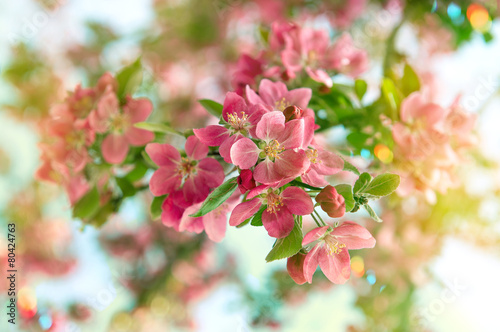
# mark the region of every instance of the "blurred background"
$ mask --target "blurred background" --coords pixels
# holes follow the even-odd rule
[[[19,323],[12,327],[4,316],[0,321],[1,331],[422,331],[500,331],[497,300],[500,296],[500,94],[500,25],[496,1],[350,1],[138,0],[20,0],[0,3],[0,217],[1,225],[0,254],[7,260],[7,224],[14,221],[17,226],[18,293]],[[369,86],[364,102],[377,99],[388,48],[411,64],[438,104],[450,105],[459,94],[462,107],[478,116],[474,132],[478,140],[456,172],[460,184],[428,203],[417,194],[391,198],[377,208],[385,223],[370,228],[378,242],[374,249],[352,252],[352,278],[346,285],[334,285],[317,273],[314,284],[298,286],[287,275],[284,261],[265,262],[264,258],[274,242],[260,228],[228,229],[225,239],[216,245],[202,235],[180,234],[149,218],[150,195],[143,193],[125,200],[117,212],[100,229],[72,218],[68,198],[57,186],[36,182],[33,175],[40,164],[38,145],[41,139],[37,125],[46,116],[51,105],[64,99],[65,93],[77,85],[92,86],[105,71],[115,72],[141,56],[146,71],[139,95],[150,97],[155,107],[153,120],[166,121],[178,129],[196,128],[213,121],[196,100],[206,98],[222,102],[225,92],[233,89],[231,74],[241,53],[257,54],[259,37],[274,20],[289,19],[308,26],[330,29],[332,35],[349,30],[356,45],[367,50],[370,57],[370,70],[362,76]],[[339,150],[345,146],[347,132],[341,125],[323,134],[326,141]],[[370,150],[351,151],[357,167],[364,167],[378,157]],[[0,302],[7,304],[6,285],[1,286]],[[367,219],[362,213],[355,218]]]

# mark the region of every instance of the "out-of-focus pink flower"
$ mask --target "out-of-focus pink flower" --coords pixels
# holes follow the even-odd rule
[[[303,215],[312,214],[314,207],[312,201],[308,194],[300,188],[296,187],[289,187],[280,193],[273,189],[268,189],[263,193],[255,197],[248,201],[241,203],[235,207],[231,215],[229,222],[230,226],[236,226],[252,216],[258,211],[263,204],[268,207],[262,212],[262,222],[268,233],[271,237],[282,238],[288,236],[294,227],[294,215]]]
[[[325,179],[325,176],[333,175],[341,171],[344,166],[344,162],[342,158],[333,153],[323,149],[318,149],[311,147],[306,150],[306,155],[310,162],[310,167],[306,173],[301,176],[303,182],[313,186],[320,187],[328,185],[328,183]]]
[[[339,218],[345,215],[345,201],[343,196],[339,194],[333,186],[329,185],[324,188],[321,191],[316,197],[316,202],[319,203],[323,211],[327,213],[329,217],[334,218]]]
[[[92,128],[98,133],[109,133],[104,139],[102,143],[102,153],[105,160],[110,163],[115,164],[121,164],[125,159],[129,150],[129,145],[140,146],[147,144],[154,139],[154,133],[146,130],[136,128],[132,125],[146,120],[153,110],[151,102],[146,98],[134,99],[127,97],[126,103],[123,107],[123,111],[120,111],[118,100],[114,91],[108,89],[98,103],[97,110],[92,111],[89,116],[89,121]]]
[[[159,196],[170,194],[181,188],[184,200],[190,205],[200,202],[206,198],[211,188],[219,186],[224,181],[224,172],[220,163],[212,158],[207,158],[208,151],[208,147],[204,144],[195,136],[190,136],[187,140],[185,146],[187,157],[182,157],[177,149],[168,144],[151,143],[146,146],[146,151],[150,157],[159,167],[154,173],[150,181],[150,189],[154,196]]]
[[[233,74],[232,83],[234,89],[237,94],[243,95],[246,85],[254,86],[256,77],[263,74],[264,70],[264,61],[259,59],[255,59],[247,54],[242,54],[238,60],[235,70]]]
[[[312,279],[318,265],[329,280],[336,284],[343,284],[350,278],[350,258],[348,250],[368,248],[374,248],[376,241],[367,229],[353,222],[347,221],[332,230],[330,226],[326,226],[314,229],[305,235],[302,244],[304,246],[314,245],[304,259],[303,269],[305,278],[308,283],[312,283]]]
[[[369,61],[367,51],[356,48],[353,44],[351,36],[347,33],[344,33],[334,44],[329,51],[329,60],[331,63],[329,67],[337,71],[353,78],[357,78],[369,68]]]
[[[273,184],[286,179],[293,179],[306,171],[309,167],[309,161],[303,150],[295,151],[294,149],[302,147],[305,127],[303,119],[289,121],[285,123],[285,117],[283,113],[278,111],[274,111],[263,115],[256,128],[256,133],[255,137],[261,140],[258,147],[250,138],[242,138],[235,143],[231,149],[231,158],[234,164],[238,166],[242,169],[248,169],[254,166],[259,159],[264,159],[255,167],[254,174],[254,179],[258,182],[264,184]]]
[[[261,105],[252,105],[248,106],[242,97],[233,92],[229,92],[226,96],[223,107],[222,116],[227,125],[226,126],[214,125],[210,125],[204,128],[194,129],[195,134],[201,142],[209,146],[219,146],[219,153],[227,163],[232,163],[230,151],[234,143],[246,136],[251,132],[255,132],[254,128],[261,117],[266,111]]]
[[[366,6],[366,0],[350,0],[342,2],[341,8],[334,8],[334,14],[332,20],[333,25],[339,28],[344,29],[349,27],[353,22],[356,19],[363,14]]]

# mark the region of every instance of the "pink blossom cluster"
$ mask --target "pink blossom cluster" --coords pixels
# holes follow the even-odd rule
[[[332,45],[328,30],[318,30],[297,25],[292,23],[282,22],[273,22],[268,39],[268,48],[262,51],[256,58],[244,53],[238,61],[233,80],[233,85],[237,93],[243,94],[246,85],[254,86],[258,79],[265,77],[287,81],[303,78],[305,74],[315,81],[330,87],[333,83],[331,74],[343,74],[353,78],[357,77],[368,69],[368,56],[366,51],[356,48],[349,34],[343,33]]]
[[[37,179],[53,182],[64,186],[72,205],[87,192],[91,185],[85,171],[86,167],[89,163],[102,164],[122,164],[129,151],[130,146],[142,146],[154,139],[154,134],[148,131],[136,128],[133,125],[146,119],[152,111],[152,104],[148,99],[142,98],[136,99],[126,96],[124,102],[120,102],[117,94],[118,82],[107,72],[99,80],[96,86],[92,88],[82,88],[79,84],[63,103],[51,107],[49,118],[41,124],[44,135],[44,141],[40,144],[42,165],[36,173]]]
[[[463,158],[463,151],[472,146],[475,142],[473,131],[476,118],[474,114],[466,112],[459,104],[459,98],[449,107],[445,108],[428,100],[425,95],[419,92],[414,92],[401,103],[400,121],[393,124],[392,133],[395,144],[395,163],[401,176],[401,185],[397,192],[404,196],[412,194],[416,190],[422,192],[430,203],[436,201],[436,191],[444,194],[450,188],[455,186],[454,171]]]
[[[335,218],[342,217],[345,212],[345,200],[324,178],[337,173],[345,167],[343,159],[319,146],[314,139],[314,132],[316,128],[314,111],[307,108],[311,97],[311,90],[307,88],[289,90],[284,83],[262,79],[257,92],[246,86],[246,99],[233,92],[227,93],[223,106],[220,123],[194,130],[194,136],[189,136],[185,144],[185,153],[180,152],[170,144],[151,143],[146,146],[147,153],[159,167],[150,179],[150,189],[154,196],[167,195],[162,204],[162,223],[179,231],[206,232],[209,238],[215,241],[221,241],[226,231],[227,215],[230,212],[229,225],[238,226],[261,212],[261,221],[269,236],[279,239],[289,236],[301,217],[314,213],[315,204],[312,197],[316,197],[317,204],[330,216]],[[343,283],[349,278],[350,268],[348,250],[374,246],[375,241],[366,229],[349,221],[336,228],[325,223],[312,231],[318,234],[313,238],[306,236],[303,245],[306,251],[313,242],[326,243],[326,247],[319,244],[309,251],[310,259],[304,261],[305,280],[310,281],[318,263],[332,282]],[[225,176],[222,165],[216,158],[235,167],[228,173],[238,172],[237,182],[239,191],[234,193],[221,205],[201,217],[193,217],[212,190],[223,183]],[[297,179],[311,188],[325,187],[320,190],[308,191],[292,182]],[[299,284],[302,279],[294,277],[298,273],[294,269],[291,274]],[[211,150],[213,158],[208,156]]]

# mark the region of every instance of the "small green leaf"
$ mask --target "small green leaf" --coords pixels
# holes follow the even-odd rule
[[[360,79],[356,79],[355,82],[354,86],[355,92],[359,100],[361,101],[367,90],[367,85],[366,81]]]
[[[366,204],[362,205],[369,214],[372,219],[378,222],[382,222],[383,220],[379,218],[377,214],[375,212],[371,207],[370,205]]]
[[[290,182],[290,185],[295,186],[296,186],[313,190],[321,190],[322,188],[315,187],[302,182],[298,180],[294,180]]]
[[[229,198],[237,188],[237,183],[236,181],[237,177],[233,177],[222,184],[213,191],[209,195],[203,203],[199,210],[195,214],[189,215],[192,217],[199,217],[203,216],[217,208]]]
[[[302,242],[303,236],[302,231],[297,223],[295,223],[294,227],[289,235],[285,238],[277,239],[273,247],[265,259],[269,262],[290,257],[294,255],[302,249]]]
[[[361,150],[365,147],[365,144],[368,138],[370,138],[370,135],[360,132],[354,132],[349,134],[346,138],[349,143],[354,147]]]
[[[184,137],[184,135],[178,131],[172,128],[168,125],[163,123],[154,123],[144,122],[134,123],[134,127],[152,132],[174,134],[179,136]]]
[[[384,78],[382,84],[382,94],[386,103],[389,105],[391,111],[390,116],[391,118],[396,119],[398,110],[401,103],[401,99],[400,93],[397,89],[393,81],[388,78]]]
[[[356,194],[363,191],[370,183],[372,180],[372,176],[368,173],[365,172],[361,174],[358,179],[355,183],[353,190],[354,194]]]
[[[124,68],[116,75],[116,79],[118,83],[118,91],[117,93],[120,100],[123,101],[127,95],[131,95],[135,92],[142,82],[143,70],[140,57],[135,62],[128,66]]]
[[[145,163],[141,161],[137,161],[135,166],[125,177],[128,181],[133,182],[135,182],[141,180],[145,175],[149,168],[147,167]]]
[[[108,202],[108,203],[98,210],[92,218],[89,223],[90,224],[98,228],[105,224],[112,214],[119,208],[119,203],[116,207],[112,202]]]
[[[399,175],[389,173],[385,173],[374,178],[371,182],[362,192],[369,194],[373,196],[385,196],[390,194],[396,190],[399,185],[400,181]]]
[[[150,211],[152,219],[155,220],[159,219],[161,217],[162,209],[162,205],[165,200],[167,196],[168,195],[164,195],[162,196],[158,196],[153,198],[150,208]]]
[[[217,117],[217,118],[221,117],[223,108],[223,105],[220,104],[212,100],[206,99],[202,99],[198,101],[209,113]]]
[[[90,191],[83,196],[75,205],[73,209],[73,217],[83,219],[89,218],[93,216],[97,212],[99,208],[99,194],[97,188],[93,187]]]
[[[353,197],[352,187],[350,185],[346,184],[340,184],[336,186],[335,187],[336,191],[341,195],[344,197],[345,202],[346,212],[350,212],[353,208],[355,204],[355,201]]]
[[[148,166],[153,169],[158,169],[158,166],[154,163],[144,149],[143,151],[142,149],[141,153],[141,157],[142,155],[143,159]]]
[[[263,226],[262,219],[262,213],[266,210],[267,206],[265,205],[264,204],[254,216],[251,221],[251,225],[254,226]]]
[[[344,165],[343,169],[344,171],[348,171],[353,173],[359,176],[360,174],[359,170],[353,165],[349,162],[343,158],[342,158],[344,161]]]
[[[115,180],[122,193],[123,197],[130,197],[136,194],[136,189],[133,185],[127,178],[123,177],[116,177]]]
[[[413,92],[420,90],[420,84],[418,75],[415,72],[412,67],[407,64],[406,64],[404,68],[404,71],[401,84],[401,88],[404,95],[407,96]]]

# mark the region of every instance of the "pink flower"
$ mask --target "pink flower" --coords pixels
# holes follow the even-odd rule
[[[334,26],[344,29],[349,27],[355,19],[362,15],[365,9],[366,5],[366,0],[349,0],[347,1],[343,1],[341,7],[336,9],[334,15],[332,19]]]
[[[202,202],[188,207],[184,212],[180,221],[178,231],[190,231],[198,234],[205,231],[209,239],[215,242],[221,242],[225,235],[227,224],[227,215],[233,208],[239,200],[239,195],[233,195],[219,207],[205,215],[201,217],[195,218],[188,216],[197,212],[201,206]]]
[[[284,39],[287,47],[281,52],[281,58],[286,70],[288,77],[295,78],[297,73],[304,69],[309,76],[316,81],[324,84],[329,87],[333,86],[333,81],[325,70],[329,68],[329,62],[327,57],[329,44],[329,37],[327,32],[323,30],[317,30],[307,28],[294,30],[284,35]]]
[[[343,196],[339,194],[333,186],[329,185],[324,188],[321,191],[316,197],[316,202],[319,203],[323,211],[327,213],[329,217],[334,218],[339,218],[345,215],[345,201]]]
[[[259,75],[263,74],[264,69],[264,61],[259,59],[255,59],[250,56],[246,54],[242,54],[238,60],[234,74],[233,73],[232,85],[235,91],[239,95],[243,95],[245,87],[248,85],[254,86],[255,82],[255,78]]]
[[[343,284],[350,278],[350,258],[348,250],[367,248],[373,248],[376,242],[372,235],[363,227],[351,221],[347,221],[332,230],[330,226],[326,226],[314,229],[305,235],[302,245],[307,246],[313,244],[312,248],[305,257],[303,267],[304,277],[308,283],[312,283],[312,279],[318,265],[329,280],[336,284]]]
[[[282,238],[288,236],[294,227],[294,215],[303,215],[312,214],[314,207],[312,201],[308,194],[300,188],[296,187],[289,187],[280,193],[276,190],[270,188],[266,191],[248,201],[241,203],[235,207],[231,215],[229,222],[230,226],[237,226],[258,212],[262,205],[266,205],[266,209],[262,214],[262,222],[268,233],[271,237]],[[260,191],[266,190],[266,187],[261,187]],[[248,196],[253,197],[250,193]]]
[[[92,128],[99,133],[109,133],[104,139],[102,143],[102,151],[103,157],[108,163],[115,164],[121,164],[125,159],[129,150],[129,145],[138,146],[143,146],[154,139],[154,133],[133,127],[134,123],[145,121],[152,111],[152,103],[146,98],[134,99],[127,97],[127,102],[123,107],[123,111],[120,111],[118,100],[115,93],[109,87],[98,103],[97,110],[92,111],[89,116],[89,121]]]
[[[246,88],[246,96],[250,104],[254,105],[259,104],[264,105],[270,111],[284,111],[289,106],[296,106],[302,109],[307,109],[307,107],[312,95],[312,90],[308,88],[299,88],[288,91],[287,86],[282,82],[273,82],[267,79],[263,79],[260,83],[258,93],[257,95],[248,85]]]
[[[261,159],[255,168],[254,173],[254,179],[263,184],[273,184],[286,179],[293,179],[306,171],[309,167],[309,161],[304,151],[294,151],[303,144],[304,130],[304,123],[303,119],[289,121],[285,123],[285,117],[282,112],[277,111],[273,111],[262,116],[256,128],[255,137],[261,140],[258,147],[250,138],[243,138],[234,143],[231,149],[231,158],[234,164],[238,166],[242,169],[248,169],[252,167]]]
[[[358,49],[354,46],[351,38],[348,33],[344,33],[335,43],[329,51],[329,58],[330,66],[327,66],[353,78],[357,78],[369,68],[369,62],[367,52],[364,50]]]
[[[290,276],[297,284],[301,285],[308,281],[306,280],[304,274],[304,263],[306,256],[306,255],[300,252],[295,255],[288,258],[287,261],[287,270]]]
[[[322,187],[328,185],[328,183],[325,179],[325,176],[333,175],[343,170],[344,164],[343,159],[335,154],[326,150],[313,148],[308,148],[306,151],[306,155],[310,162],[310,167],[306,173],[301,176],[303,182],[316,187]]]
[[[255,125],[266,111],[262,106],[258,105],[247,106],[245,100],[240,96],[233,92],[229,92],[226,96],[223,107],[222,116],[226,124],[225,126],[215,125],[210,125],[204,128],[194,129],[195,134],[201,142],[209,146],[219,146],[219,153],[227,163],[232,163],[230,152],[232,145],[237,141],[255,131]]]
[[[159,196],[170,194],[181,188],[184,200],[190,205],[203,201],[207,196],[211,188],[219,186],[224,181],[224,172],[221,164],[212,158],[206,158],[208,151],[208,147],[204,144],[200,142],[196,136],[190,136],[187,140],[185,146],[187,157],[182,157],[177,149],[168,144],[151,143],[146,146],[146,151],[150,157],[159,167],[154,173],[150,181],[150,189],[154,196]]]

